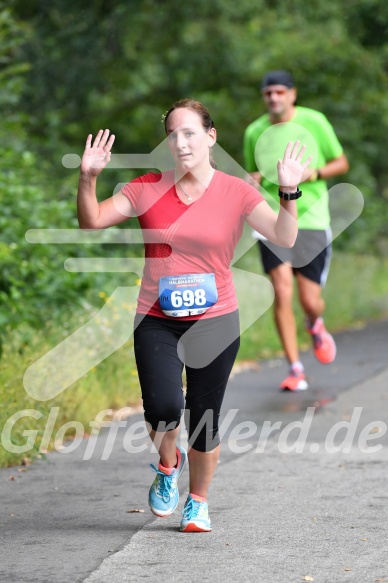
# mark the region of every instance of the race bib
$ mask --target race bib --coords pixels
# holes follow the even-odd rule
[[[215,304],[218,298],[218,293],[215,280],[215,276],[212,272],[211,274],[188,274],[176,276],[166,276],[161,278],[159,284],[159,299],[161,308],[165,315],[175,317],[182,317],[200,315],[206,312],[209,308]]]

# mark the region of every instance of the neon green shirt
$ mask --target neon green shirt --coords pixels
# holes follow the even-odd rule
[[[306,145],[305,160],[308,155],[313,155],[312,168],[320,168],[343,153],[343,149],[336,136],[333,127],[322,113],[305,107],[296,106],[296,113],[290,122],[271,124],[268,114],[263,115],[248,126],[244,135],[244,151],[245,169],[249,172],[259,171],[262,176],[260,190],[273,209],[277,210],[279,205],[277,177],[277,161],[282,159],[288,142],[297,140]],[[330,225],[329,202],[326,182],[322,179],[314,182],[305,182],[301,184],[302,196],[297,202],[298,208],[298,224],[300,229],[327,229]]]

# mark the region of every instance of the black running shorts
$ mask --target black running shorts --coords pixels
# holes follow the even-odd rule
[[[323,287],[325,285],[330,265],[332,251],[331,242],[331,230],[299,230],[295,245],[291,248],[285,248],[276,245],[267,240],[258,240],[264,271],[268,274],[276,267],[284,263],[290,264],[293,268],[294,273],[299,272],[307,278],[317,283]]]

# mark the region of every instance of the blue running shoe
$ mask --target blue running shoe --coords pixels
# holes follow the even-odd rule
[[[152,464],[150,464],[157,475],[149,491],[149,505],[152,512],[157,516],[162,517],[166,517],[173,513],[179,503],[178,479],[184,468],[187,458],[187,452],[181,447],[177,445],[177,459],[178,457],[177,467],[171,469],[170,473],[166,473],[165,468],[164,471],[159,463],[158,469]]]
[[[208,532],[212,530],[208,512],[208,504],[204,501],[198,501],[190,493],[189,495],[182,512],[183,517],[181,521],[180,530],[183,532]]]

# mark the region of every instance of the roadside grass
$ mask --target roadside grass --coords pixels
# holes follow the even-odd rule
[[[349,328],[363,327],[367,322],[388,317],[388,259],[365,255],[361,256],[351,255],[334,250],[328,280],[323,292],[323,297],[326,303],[325,322],[330,332],[337,332]],[[271,307],[247,330],[242,334],[241,343],[238,359],[243,361],[250,360],[257,360],[283,356],[282,348],[273,321],[273,312]],[[257,247],[253,247],[239,261],[236,265],[241,269],[263,275]],[[304,317],[296,298],[294,298],[294,307],[297,321],[299,344],[302,350],[310,348],[311,340],[304,326]],[[254,302],[254,293],[247,289],[247,301]]]
[[[2,434],[2,441],[0,449],[0,467],[29,462],[32,458],[43,455],[39,451],[46,426],[53,408],[59,409],[47,443],[47,435],[44,441],[44,449],[53,449],[58,430],[62,427],[60,445],[76,433],[76,426],[82,425],[85,436],[91,433],[91,425],[97,414],[106,409],[118,410],[123,407],[138,405],[140,396],[137,373],[133,356],[133,347],[131,339],[124,346],[91,370],[57,397],[47,401],[38,401],[30,397],[26,392],[23,385],[23,376],[27,368],[56,345],[61,335],[53,331],[46,336],[43,330],[40,334],[34,333],[34,341],[21,352],[17,349],[18,336],[15,332],[12,340],[6,345],[0,367],[0,397],[2,405],[0,412],[0,430]],[[10,451],[9,443],[8,434],[12,445],[26,449],[26,451]],[[20,418],[16,418],[14,425],[9,419],[20,411],[23,412]],[[69,422],[68,430],[63,435],[63,427]],[[104,420],[110,418],[109,412]]]
[[[82,425],[86,436],[91,430],[90,424],[98,413],[106,409],[116,410],[126,406],[134,406],[140,402],[140,393],[131,339],[119,350],[106,359],[58,396],[50,401],[37,401],[28,396],[23,386],[23,375],[28,367],[79,326],[79,320],[75,319],[64,327],[48,325],[39,332],[26,330],[15,332],[6,344],[0,366],[0,430],[2,434],[2,443],[0,449],[0,467],[26,463],[38,455],[44,455],[39,450],[52,407],[59,410],[49,439],[45,436],[45,449],[53,449],[56,436],[60,434],[61,442],[75,434],[75,421]],[[362,327],[366,321],[388,317],[388,260],[369,256],[357,256],[334,252],[329,278],[323,294],[327,304],[325,319],[328,328],[333,332],[352,327]],[[281,346],[273,322],[272,308],[270,308],[242,334],[238,361],[251,361],[282,356]],[[262,275],[257,248],[253,246],[239,261],[237,265],[240,269]],[[303,315],[296,301],[295,308],[297,315],[299,340],[302,350],[310,347],[310,340],[304,329]],[[257,295],[250,284],[242,292],[239,302],[257,302]],[[9,451],[6,436],[8,430],[13,446],[25,447],[25,451]],[[20,419],[9,420],[20,411],[25,411]],[[64,432],[66,422],[69,428]]]

